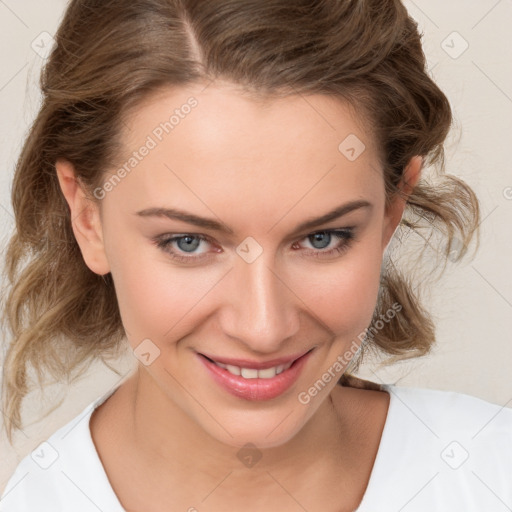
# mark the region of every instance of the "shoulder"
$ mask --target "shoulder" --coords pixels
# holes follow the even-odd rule
[[[512,410],[504,405],[499,405],[480,398],[459,392],[431,389],[388,385],[384,388],[390,393],[389,429],[390,438],[400,434],[404,440],[413,433],[415,438],[411,438],[412,444],[421,440],[424,446],[429,446],[449,464],[454,455],[459,457],[461,463],[471,456],[474,462],[512,472]]]
[[[82,511],[104,510],[121,511],[112,491],[91,437],[89,425],[92,412],[112,393],[108,393],[88,404],[82,412],[58,430],[21,460],[8,481],[0,500],[0,512],[20,512],[28,510],[36,510],[40,512],[74,509]]]
[[[452,391],[414,387],[406,387],[394,385],[384,385],[385,390],[389,392],[396,411],[402,415],[415,416],[441,431],[449,430],[453,432],[457,431],[472,432],[474,436],[496,434],[512,435],[512,409],[503,405],[499,405],[468,394]]]
[[[388,415],[368,490],[363,503],[358,512],[378,510],[385,512],[400,510],[410,503],[411,510],[422,511],[440,510],[439,505],[443,503],[443,510],[463,510],[470,512],[485,510],[501,510],[502,503],[512,503],[512,409],[460,392],[400,386],[390,384],[382,386],[390,395]]]
[[[505,502],[512,500],[512,409],[460,392],[389,385],[385,389],[390,393],[390,408],[382,463],[390,478],[399,478],[403,484],[397,494],[405,504],[408,494],[425,486],[423,492],[414,499],[420,510],[434,509],[441,499],[449,510],[490,510],[497,506],[496,495]]]

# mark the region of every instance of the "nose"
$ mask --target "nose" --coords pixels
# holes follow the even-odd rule
[[[300,319],[300,301],[290,288],[283,273],[273,265],[270,251],[265,251],[254,261],[249,263],[238,257],[228,278],[230,282],[226,288],[225,303],[221,317],[221,324],[224,334],[244,344],[248,350],[261,353],[272,354],[283,352],[282,347],[296,335],[299,329]]]

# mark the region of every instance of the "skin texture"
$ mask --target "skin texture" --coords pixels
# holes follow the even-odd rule
[[[387,413],[389,395],[383,392],[338,387],[334,378],[307,405],[298,402],[298,393],[307,391],[368,326],[376,303],[383,253],[400,221],[406,202],[398,197],[386,212],[384,182],[373,142],[361,123],[341,101],[321,95],[295,95],[265,103],[255,102],[228,84],[218,82],[166,90],[154,95],[127,117],[123,137],[126,153],[120,167],[172,113],[192,96],[199,102],[101,201],[100,209],[88,200],[75,178],[72,164],[60,159],[56,165],[60,186],[69,205],[75,235],[88,268],[98,274],[112,273],[127,339],[133,350],[146,338],[161,352],[148,366],[140,364],[137,372],[95,412],[90,424],[93,437],[113,487],[127,510],[225,510],[243,506],[245,510],[337,510],[354,510],[367,485]],[[277,399],[255,402],[234,397],[215,384],[198,359],[197,353],[262,361],[306,352],[315,347],[297,382]],[[234,234],[225,234],[176,220],[137,216],[136,212],[150,207],[177,208],[227,224]],[[178,262],[151,240],[160,235],[202,234],[208,238],[189,253],[175,241],[167,248],[185,257],[204,257],[193,263]],[[358,209],[313,229],[290,236],[300,223],[328,212],[347,201],[367,199],[373,207]],[[341,229],[353,226],[355,238],[342,253],[317,258],[313,255],[347,243],[334,238],[316,247],[310,235],[326,229]],[[352,162],[337,147],[349,134],[355,134],[367,148]],[[422,159],[412,158],[403,183],[404,193],[410,192],[420,176]],[[236,454],[249,441],[263,457],[251,468],[244,466]],[[250,264],[235,251],[250,236],[263,250]]]

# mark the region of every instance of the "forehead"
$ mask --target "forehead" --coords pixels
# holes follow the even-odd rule
[[[134,141],[133,136],[153,133],[157,139],[162,135],[169,135],[176,140],[182,131],[197,150],[217,146],[221,138],[231,130],[237,130],[231,134],[238,142],[244,141],[243,147],[233,145],[232,151],[248,149],[252,141],[252,149],[257,149],[260,141],[265,141],[265,136],[280,144],[300,146],[300,142],[306,140],[314,141],[319,137],[324,140],[324,145],[336,148],[350,133],[358,136],[371,153],[374,149],[374,138],[368,129],[369,122],[363,122],[362,112],[358,112],[348,103],[340,98],[324,94],[292,94],[280,97],[257,95],[227,82],[218,81],[208,84],[190,84],[184,87],[162,87],[127,112],[123,120],[124,142]],[[162,134],[159,126],[170,122],[172,126]],[[309,145],[302,145],[302,150],[306,150]],[[229,139],[224,138],[222,142],[229,143]]]
[[[162,89],[132,110],[125,118],[122,139],[126,151],[120,162],[125,164],[132,154],[144,146],[151,147],[145,156],[138,160],[122,187],[137,190],[137,206],[168,206],[171,201],[176,207],[189,205],[191,201],[205,211],[201,201],[219,206],[229,200],[234,206],[238,199],[244,198],[246,207],[253,213],[264,207],[280,204],[286,209],[299,200],[303,207],[331,196],[333,205],[344,199],[370,198],[381,191],[381,173],[372,136],[365,129],[362,121],[347,104],[336,98],[324,95],[293,95],[271,99],[256,99],[226,84],[214,83],[207,86],[200,85]]]

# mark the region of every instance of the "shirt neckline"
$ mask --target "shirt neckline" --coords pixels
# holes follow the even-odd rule
[[[374,484],[384,455],[390,434],[390,429],[391,419],[394,414],[396,397],[395,399],[394,394],[395,386],[391,384],[381,384],[381,390],[389,393],[389,400],[387,413],[378,448],[368,482],[362,499],[354,512],[364,512],[364,508],[372,498]],[[90,428],[90,423],[93,411],[98,407],[117,391],[119,385],[94,401],[89,407],[90,408],[87,422],[87,441],[91,448],[95,464],[101,469],[105,484],[105,491],[121,510],[125,511],[120,502],[109,480],[102,462],[93,440]]]
[[[385,456],[384,454],[387,448],[388,443],[388,439],[390,436],[390,426],[395,409],[395,403],[396,399],[394,393],[396,386],[391,384],[381,384],[381,390],[387,392],[389,395],[389,400],[387,413],[378,448],[368,482],[367,486],[362,499],[354,512],[364,512],[364,508],[372,498],[373,490],[376,485],[377,474],[380,470],[380,467]]]
[[[93,439],[90,424],[93,412],[117,391],[122,384],[117,385],[117,386],[98,398],[89,405],[90,409],[86,423],[87,443],[89,445],[95,465],[100,472],[103,478],[102,486],[103,488],[103,493],[107,495],[109,502],[113,502],[121,511],[126,512],[112,486],[100,457]]]

